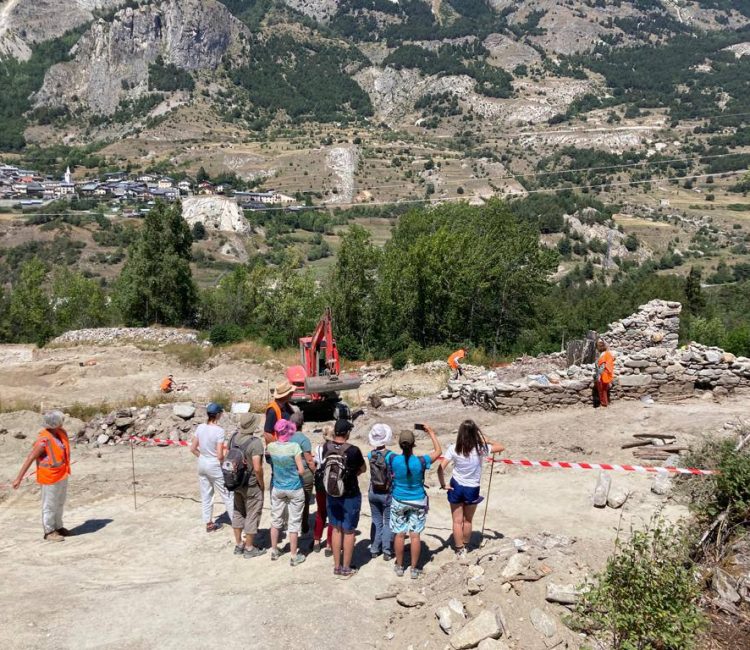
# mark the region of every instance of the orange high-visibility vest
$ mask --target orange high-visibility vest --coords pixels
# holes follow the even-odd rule
[[[463,349],[459,349],[449,356],[448,363],[450,367],[455,370],[459,366],[459,362],[466,356],[466,351]]]
[[[611,383],[614,377],[614,358],[612,354],[609,350],[605,350],[599,357],[597,361],[597,367],[600,373],[599,377],[602,382],[606,384]]]
[[[38,433],[37,446],[44,446],[45,454],[36,460],[37,467],[36,475],[38,483],[47,485],[56,483],[67,477],[70,473],[70,443],[66,432],[62,429],[56,429],[59,439],[50,430],[44,429]]]
[[[162,392],[166,392],[170,390],[172,386],[173,382],[173,380],[167,377],[161,383],[160,388]]]

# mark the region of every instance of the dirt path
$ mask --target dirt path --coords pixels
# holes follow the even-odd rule
[[[77,460],[71,480],[66,524],[78,534],[57,546],[41,541],[38,487],[30,482],[17,492],[0,491],[0,523],[6,532],[0,543],[0,559],[4,577],[0,591],[0,646],[19,648],[184,648],[219,643],[224,647],[381,647],[402,648],[417,639],[424,648],[445,648],[446,638],[432,623],[416,628],[409,624],[411,614],[391,600],[375,601],[374,596],[398,580],[383,559],[368,559],[369,507],[364,505],[355,555],[362,571],[349,582],[333,579],[331,560],[313,553],[301,567],[290,568],[287,555],[273,564],[268,555],[251,561],[233,557],[230,530],[208,535],[202,530],[194,461],[184,448],[137,448],[136,453],[139,508],[133,511],[129,448],[107,446],[99,451],[82,447],[73,451]],[[464,417],[476,417],[488,434],[505,442],[511,457],[614,461],[632,460],[618,445],[636,431],[674,431],[681,441],[694,442],[707,433],[722,431],[724,423],[747,412],[747,401],[736,400],[720,405],[695,399],[678,405],[657,405],[646,410],[640,403],[617,403],[608,412],[576,409],[503,418],[437,401],[423,401],[419,408],[366,415],[367,421],[386,420],[400,428],[422,420],[435,423],[446,445],[452,438],[451,432]],[[634,492],[622,511],[591,508],[590,497],[597,473],[499,468],[494,478],[487,527],[491,538],[533,536],[543,531],[576,537],[571,564],[552,566],[555,582],[575,582],[601,566],[612,548],[616,530],[647,521],[658,507],[672,520],[685,514],[684,507],[649,492],[649,477],[616,474],[613,482]],[[450,516],[444,494],[431,487],[431,508],[424,540],[430,552],[425,571],[431,573],[454,560],[449,548]],[[528,609],[543,598],[543,580],[500,602],[514,636],[515,647],[534,650],[545,646],[528,626]],[[19,447],[0,446],[1,481],[9,477],[22,459]],[[356,435],[361,438],[368,422],[359,421]],[[269,513],[264,510],[262,528],[268,527]],[[427,483],[435,485],[434,473]]]

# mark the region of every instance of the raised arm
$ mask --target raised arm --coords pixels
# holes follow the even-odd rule
[[[442,450],[440,443],[434,430],[429,426],[425,425],[425,429],[426,433],[430,436],[433,446],[433,452],[429,454],[430,458],[433,463],[441,456]]]

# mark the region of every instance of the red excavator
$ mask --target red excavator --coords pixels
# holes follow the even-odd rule
[[[296,388],[291,400],[307,414],[311,412],[320,413],[325,419],[329,418],[340,398],[339,392],[343,390],[352,390],[361,386],[361,378],[355,373],[340,374],[340,361],[336,342],[333,336],[333,325],[331,308],[327,307],[312,336],[299,338],[302,365],[291,366],[287,370],[287,379]]]

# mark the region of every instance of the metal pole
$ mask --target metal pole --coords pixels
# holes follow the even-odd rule
[[[484,535],[486,520],[491,492],[491,488],[492,478],[494,473],[495,455],[493,452],[492,456],[491,467],[491,472],[488,487],[487,498],[485,504],[485,508],[481,532],[482,541],[480,542],[483,547],[486,541]]]
[[[132,476],[133,495],[134,503],[134,509],[137,510],[136,484],[135,470],[134,455],[134,441],[135,440],[131,439],[131,454]]]

